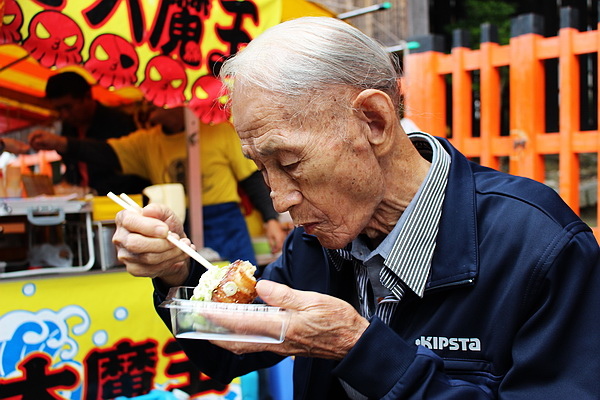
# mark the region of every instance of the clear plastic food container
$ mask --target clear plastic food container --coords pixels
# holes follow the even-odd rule
[[[165,301],[159,307],[170,308],[172,326],[174,335],[179,338],[265,343],[280,343],[284,341],[291,313],[279,307],[274,307],[263,304],[245,304],[225,303],[191,300],[193,293],[193,287],[180,286],[171,288]],[[260,324],[255,323],[260,320]]]

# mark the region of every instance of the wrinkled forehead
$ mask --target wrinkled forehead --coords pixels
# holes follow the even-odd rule
[[[240,137],[243,141],[249,137],[260,135],[277,127],[287,126],[291,124],[296,108],[295,104],[282,96],[257,87],[248,87],[244,86],[243,89],[235,90],[231,97],[231,107],[233,124]]]

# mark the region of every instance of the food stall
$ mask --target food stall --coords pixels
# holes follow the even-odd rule
[[[19,160],[20,192],[0,193],[0,400],[55,398],[79,400],[140,398],[173,399],[253,399],[258,397],[258,375],[253,373],[223,385],[200,373],[187,359],[153,309],[151,280],[131,277],[117,262],[110,239],[112,219],[119,208],[108,204],[105,198],[64,194],[39,194],[32,190],[22,190],[26,183],[23,178],[47,174],[47,160],[38,156],[31,161]],[[211,89],[215,83],[207,78],[215,61],[236,51],[267,28],[284,20],[306,15],[333,15],[324,8],[304,0],[208,1],[203,2],[130,0],[124,1],[0,0],[0,15],[4,23],[0,28],[0,112],[7,116],[0,136],[41,122],[52,114],[43,100],[46,79],[59,71],[74,70],[94,84],[93,94],[96,99],[110,106],[129,106],[143,100],[159,106],[189,105],[191,123],[221,100]],[[273,371],[271,385],[276,399],[289,396],[288,378],[290,365],[288,360],[283,367]],[[193,182],[188,191],[190,210],[201,210],[200,182]],[[201,215],[192,215],[192,239],[197,245],[202,243]],[[200,165],[191,146],[189,168]],[[25,122],[8,122],[15,109]],[[7,175],[4,168],[0,182],[6,183]],[[110,63],[127,59],[127,64]]]

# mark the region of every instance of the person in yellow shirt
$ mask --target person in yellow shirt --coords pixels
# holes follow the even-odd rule
[[[224,258],[230,261],[241,259],[256,263],[249,233],[239,205],[241,200],[238,191],[238,185],[246,192],[253,205],[261,214],[265,223],[265,230],[274,253],[280,250],[286,235],[278,220],[278,213],[274,210],[268,189],[254,162],[243,156],[239,139],[232,125],[228,122],[212,125],[200,124],[199,135],[200,142],[203,215],[203,222],[205,245],[216,251]],[[183,107],[169,109],[156,109],[149,117],[150,128],[142,129],[120,138],[112,138],[107,141],[117,155],[122,173],[134,174],[150,180],[152,184],[169,183],[179,183],[186,184],[187,158],[186,136],[184,122]]]

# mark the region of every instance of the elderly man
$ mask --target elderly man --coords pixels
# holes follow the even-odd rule
[[[283,23],[266,31],[225,64],[221,73],[232,81],[231,107],[244,154],[256,162],[271,190],[277,211],[289,211],[297,227],[287,239],[282,256],[267,268],[256,289],[264,302],[291,310],[292,319],[283,344],[260,344],[179,339],[188,356],[210,377],[226,382],[241,374],[276,363],[282,356],[294,355],[294,391],[296,399],[382,398],[387,399],[591,399],[600,397],[600,342],[594,333],[600,332],[600,292],[599,247],[590,229],[549,188],[537,182],[505,174],[471,163],[445,140],[421,133],[406,135],[399,122],[400,97],[395,66],[381,46],[347,24],[330,18],[304,18]],[[148,206],[141,215],[121,211],[114,240],[132,275],[154,277],[156,302],[162,301],[169,286],[195,285],[202,270],[164,239],[168,230],[183,234],[167,209]],[[246,330],[259,329],[261,321],[240,321]],[[167,325],[169,315],[159,310]]]

